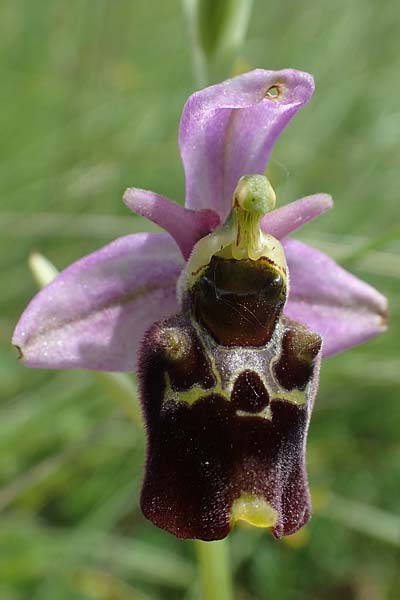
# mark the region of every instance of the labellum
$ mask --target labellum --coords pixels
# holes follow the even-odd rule
[[[288,294],[289,280],[284,252],[279,241],[261,230],[260,219],[275,206],[275,194],[267,179],[260,175],[248,175],[240,179],[233,196],[232,211],[222,227],[200,240],[195,246],[178,284],[180,313],[151,327],[143,342],[139,360],[142,402],[147,426],[148,450],[146,470],[141,499],[142,513],[155,524],[179,537],[215,540],[225,537],[237,521],[245,521],[255,526],[271,528],[275,538],[294,533],[308,521],[311,510],[305,463],[306,436],[317,386],[322,341],[319,335],[282,314]]]

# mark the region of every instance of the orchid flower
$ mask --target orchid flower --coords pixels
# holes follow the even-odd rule
[[[56,369],[77,368],[111,371],[134,371],[139,366],[142,399],[148,434],[148,459],[142,495],[142,510],[150,520],[180,537],[195,537],[208,540],[223,538],[238,519],[270,528],[277,537],[292,533],[308,521],[311,510],[305,466],[306,435],[317,386],[320,359],[367,340],[385,329],[386,299],[374,289],[343,269],[325,254],[286,236],[332,207],[331,197],[325,194],[310,195],[274,211],[275,194],[263,174],[274,142],[294,115],[311,97],[315,86],[311,75],[290,69],[275,72],[258,69],[194,93],[184,106],[179,133],[179,144],[186,177],[185,208],[153,192],[131,187],[123,197],[128,207],[166,229],[166,234],[142,233],[122,237],[71,265],[35,296],[19,320],[13,339],[25,366]]]

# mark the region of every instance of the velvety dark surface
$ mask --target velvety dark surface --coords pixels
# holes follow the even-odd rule
[[[220,396],[213,394],[201,399],[191,406],[181,402],[165,402],[156,423],[150,423],[149,452],[146,475],[142,491],[141,506],[145,516],[161,527],[180,537],[192,537],[208,540],[224,538],[230,530],[230,510],[233,501],[243,493],[252,493],[264,497],[279,513],[279,519],[273,531],[276,537],[294,532],[309,519],[310,504],[304,464],[303,446],[305,433],[306,409],[280,400],[271,402],[272,422],[260,417],[237,416],[233,405]]]
[[[321,348],[321,340],[320,336],[308,331],[305,328],[297,326],[288,327],[283,336],[282,345],[282,354],[279,360],[274,366],[274,371],[279,383],[287,390],[297,389],[304,390],[312,375],[314,362],[317,355]]]
[[[269,403],[269,395],[267,390],[259,376],[254,371],[246,370],[240,374],[235,381],[231,395],[231,402],[236,410],[246,411],[251,413],[255,413],[259,412],[267,407]]]
[[[204,391],[193,403],[181,400],[177,390],[172,398],[165,399],[167,375],[184,372],[186,362],[190,366],[194,351],[199,352],[200,345],[199,336],[195,333],[189,314],[185,313],[152,327],[144,341],[140,369],[141,393],[146,420],[148,440],[146,472],[141,495],[141,507],[145,516],[154,523],[179,537],[211,540],[224,538],[231,529],[230,514],[233,501],[243,494],[252,494],[263,497],[278,512],[278,520],[271,532],[277,537],[293,533],[309,519],[311,509],[305,467],[305,441],[311,401],[298,405],[281,398],[275,398],[270,403],[272,420],[258,413],[269,405],[268,393],[258,373],[243,369],[238,372],[229,400],[218,393]],[[186,352],[172,362],[165,345],[166,335],[173,328],[176,336],[192,340]],[[197,370],[196,384],[209,385],[210,373],[206,358],[196,354],[202,368]],[[312,376],[311,362],[308,366],[308,378]],[[296,324],[292,322],[291,327],[296,331]],[[243,415],[242,410],[254,414]]]
[[[188,327],[185,316],[178,316],[170,321],[175,339],[173,343],[179,346],[178,352],[184,352],[184,357],[175,357],[175,347],[171,348],[169,344],[169,335],[165,336],[161,333],[160,339],[154,339],[154,343],[158,351],[162,353],[160,359],[165,366],[172,388],[177,391],[184,391],[195,385],[202,385],[203,388],[209,389],[216,384],[216,380],[211,368],[210,362],[205,353],[204,348],[196,332],[193,327]],[[155,328],[155,336],[157,336],[158,328]]]

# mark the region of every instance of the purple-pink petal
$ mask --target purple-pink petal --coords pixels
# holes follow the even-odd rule
[[[272,235],[280,240],[330,209],[334,205],[331,196],[322,193],[313,195],[307,196],[273,211],[267,214],[261,221],[261,226],[264,231]]]
[[[136,357],[139,344],[145,332],[154,322],[171,315],[178,309],[176,297],[176,282],[184,264],[180,251],[171,237],[166,234],[142,233],[120,238],[71,265],[35,296],[23,314],[14,332],[13,343],[20,349],[23,361],[26,366],[57,369],[70,368],[83,368],[108,371],[131,371],[136,369]]]
[[[166,230],[174,239],[178,245],[185,259],[188,258],[195,243],[200,239],[212,231],[219,225],[220,221],[218,214],[212,210],[202,210],[196,211],[185,208],[160,195],[153,192],[137,188],[128,188],[123,197],[125,204],[134,212],[147,218]]]
[[[387,299],[372,287],[346,271],[325,254],[303,243],[293,240],[284,240],[284,246],[290,275],[290,289],[289,298],[285,308],[285,315],[302,323],[320,334],[324,340],[323,349],[323,357],[329,356],[365,341],[385,330],[387,322]]]
[[[179,136],[179,143],[186,176],[186,206],[191,209],[212,209],[217,211],[223,222],[230,211],[233,191],[240,177],[249,173],[263,173],[271,150],[278,136],[296,113],[310,98],[314,89],[313,77],[306,73],[290,69],[271,71],[257,69],[195,93],[187,101],[182,114]]]

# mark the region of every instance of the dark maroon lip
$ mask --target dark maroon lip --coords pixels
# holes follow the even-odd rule
[[[312,513],[305,464],[305,442],[317,379],[318,339],[301,325],[280,316],[283,333],[274,332],[275,350],[268,346],[245,350],[248,357],[253,351],[263,366],[248,366],[243,347],[229,349],[211,341],[207,330],[193,320],[193,311],[187,311],[153,326],[144,339],[139,372],[147,435],[147,463],[140,504],[144,515],[156,525],[179,537],[209,540],[223,539],[232,528],[232,507],[236,500],[247,496],[259,498],[266,502],[277,515],[272,527],[273,536],[279,537],[293,533],[306,523]],[[295,388],[305,401],[290,401],[290,395]],[[278,369],[283,384],[277,382],[276,364],[280,365],[279,360],[283,363]],[[181,353],[175,350],[180,337],[184,342]],[[173,346],[168,344],[172,332]]]

